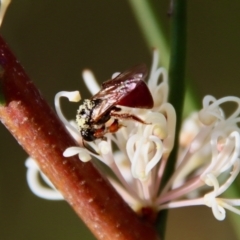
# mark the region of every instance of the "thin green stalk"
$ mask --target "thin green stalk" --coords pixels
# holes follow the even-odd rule
[[[170,95],[169,100],[173,105],[175,107],[178,121],[177,122],[176,130],[175,147],[171,154],[162,182],[163,186],[174,171],[174,166],[177,154],[178,138],[182,116],[182,111],[184,102],[185,84],[185,63],[186,41],[186,2],[183,0],[175,0],[173,6],[173,12],[171,41],[171,57],[169,69],[170,87]],[[169,61],[169,46],[164,35],[161,24],[157,19],[154,9],[154,6],[149,3],[152,1],[140,0],[129,0],[140,26],[147,41],[151,48],[155,47],[159,49],[161,58],[161,64],[168,69]],[[164,238],[167,218],[167,211],[162,211],[158,219],[157,224],[158,231],[159,231],[162,238]],[[194,104],[192,105],[188,105],[188,110],[193,110],[189,108],[194,108]],[[186,102],[193,102],[186,98]],[[191,94],[187,95],[188,99]]]
[[[168,69],[169,67],[170,49],[169,44],[167,40],[166,34],[164,33],[162,23],[156,15],[157,10],[158,6],[154,5],[155,2],[148,0],[128,0],[138,23],[141,29],[148,46],[152,49],[154,47],[159,50],[160,56],[161,65]],[[185,99],[184,111],[186,115],[192,111],[193,111],[199,107],[199,104],[197,100],[191,90],[187,88]],[[167,15],[167,9],[166,12]]]
[[[169,79],[170,89],[169,102],[174,106],[176,113],[177,118],[176,129],[176,133],[175,137],[174,148],[170,156],[165,169],[162,180],[162,187],[167,182],[174,171],[175,164],[177,156],[178,146],[178,140],[181,123],[185,91],[185,69],[186,47],[186,0],[174,0],[173,2],[171,42],[171,53],[169,71]],[[160,212],[158,220],[158,225],[161,230],[161,236],[164,237],[166,221],[167,221],[167,214],[165,210],[164,212]]]

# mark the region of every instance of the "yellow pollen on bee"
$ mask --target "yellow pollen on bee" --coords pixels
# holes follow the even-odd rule
[[[82,118],[77,118],[76,120],[77,124],[79,127],[80,128],[88,128],[88,126],[90,125],[86,124],[86,120]]]

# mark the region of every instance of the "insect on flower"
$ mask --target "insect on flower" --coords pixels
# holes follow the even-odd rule
[[[85,100],[78,110],[76,120],[83,140],[88,141],[93,141],[97,139],[104,138],[105,133],[113,133],[123,126],[119,121],[120,119],[129,120],[133,120],[147,125],[143,120],[136,116],[128,113],[121,112],[121,106],[133,108],[142,108],[149,109],[153,107],[153,98],[144,80],[147,74],[147,68],[143,63],[121,73],[116,77],[107,81],[102,84],[102,89],[91,98]],[[112,120],[110,124],[106,124],[111,118]]]

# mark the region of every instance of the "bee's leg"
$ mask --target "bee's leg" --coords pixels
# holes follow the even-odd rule
[[[105,127],[104,124],[101,128],[95,129],[94,136],[96,139],[103,138],[104,138],[105,133],[107,132]]]
[[[93,154],[98,155],[100,155],[95,151],[94,150],[94,149],[89,146],[91,145],[85,144],[88,142],[82,139],[82,144],[87,150]]]
[[[129,120],[133,120],[139,122],[143,124],[152,124],[150,123],[146,123],[145,121],[138,117],[134,115],[126,113],[117,113],[113,111],[109,114],[114,118],[119,119]]]
[[[117,131],[119,131],[117,130],[123,126],[124,125],[119,124],[119,123],[118,119],[114,119],[113,123],[109,126],[107,127],[108,131],[108,132],[113,133],[115,133]]]
[[[88,143],[88,141],[86,141],[83,139],[82,138],[82,143],[83,147],[84,147],[90,152],[95,155],[99,155],[99,153],[94,150]],[[104,136],[100,136],[102,137],[98,137],[105,141],[107,141],[107,138]]]

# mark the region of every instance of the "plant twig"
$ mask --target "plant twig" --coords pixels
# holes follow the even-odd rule
[[[78,157],[64,158],[62,154],[65,149],[76,144],[63,125],[30,80],[1,37],[0,38],[0,63],[1,69],[0,82],[1,90],[5,100],[5,104],[0,106],[0,119],[17,140],[23,147],[37,162],[41,170],[45,173],[55,186],[63,195],[67,201],[86,224],[98,239],[112,240],[115,239],[121,240],[150,239],[150,240],[159,239],[153,227],[141,219],[131,210],[108,182],[100,174],[91,163],[83,163],[79,161]]]

